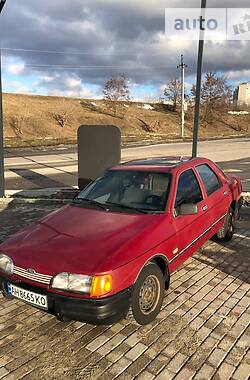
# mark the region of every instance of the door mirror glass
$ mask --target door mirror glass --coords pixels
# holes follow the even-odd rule
[[[198,206],[194,204],[182,204],[179,208],[178,216],[179,215],[194,215],[198,214]]]

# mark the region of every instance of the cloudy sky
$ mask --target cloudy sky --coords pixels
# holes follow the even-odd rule
[[[3,86],[5,92],[11,92],[100,98],[105,81],[117,73],[125,73],[130,79],[133,98],[159,97],[165,83],[170,79],[178,77],[177,65],[180,58],[180,54],[184,54],[185,61],[188,66],[186,74],[187,89],[195,80],[197,43],[192,41],[168,41],[165,32],[165,8],[183,6],[183,1],[177,0],[49,0],[8,0],[0,18],[0,33],[3,61]],[[205,45],[204,64],[204,71],[216,71],[226,74],[233,86],[240,81],[250,80],[250,42],[242,41],[213,42],[207,41]],[[208,7],[235,7],[236,1],[208,0]],[[186,0],[185,7],[200,7],[200,0]],[[237,8],[246,8],[250,6],[249,0],[238,0]]]

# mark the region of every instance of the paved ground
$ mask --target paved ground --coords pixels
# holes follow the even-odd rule
[[[56,148],[28,149],[8,149],[5,153],[6,158],[5,163],[6,170],[5,174],[6,178],[6,189],[25,189],[55,187],[70,186],[77,186],[77,156],[76,147],[65,147],[61,146]],[[240,176],[243,181],[243,186],[245,191],[250,191],[250,138],[210,141],[204,141],[199,143],[199,155],[207,157],[217,162],[230,173],[234,173]],[[191,143],[171,143],[165,144],[126,148],[122,150],[122,160],[129,160],[137,158],[170,155],[191,155]]]
[[[10,301],[0,298],[0,378],[6,380],[35,380],[52,379],[65,380],[110,379],[165,380],[171,379],[180,380],[210,380],[224,380],[228,379],[246,380],[250,372],[250,358],[249,351],[250,331],[249,327],[250,315],[250,232],[249,228],[250,214],[248,209],[239,223],[236,236],[231,243],[224,246],[210,241],[172,275],[170,288],[166,294],[162,311],[155,322],[145,327],[138,327],[123,321],[110,327],[97,327],[77,322],[63,323],[17,300]],[[46,214],[57,206],[26,204],[22,205],[13,203],[0,210],[0,241],[4,240],[11,234],[36,218]]]

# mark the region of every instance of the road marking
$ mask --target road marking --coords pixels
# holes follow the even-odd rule
[[[250,237],[244,235],[238,234],[234,234],[235,237],[243,238],[249,240],[250,240]]]
[[[238,173],[239,171],[239,173],[244,171],[243,170],[237,169],[225,169],[224,172],[230,173],[233,172],[231,173],[236,173],[237,172]]]
[[[20,169],[20,175],[19,173],[14,171],[8,170],[5,173],[5,178],[8,178],[25,177],[25,170],[29,171],[29,175],[33,173],[35,174],[39,174],[47,177],[51,175],[60,174],[76,176],[78,171],[78,169],[77,165],[73,165],[71,166],[65,166],[58,168],[51,168],[49,167],[37,169],[33,169],[32,167]]]

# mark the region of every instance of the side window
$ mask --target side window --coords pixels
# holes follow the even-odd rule
[[[197,178],[192,169],[189,169],[181,174],[179,178],[176,197],[175,206],[178,209],[179,206],[184,203],[191,203],[196,204],[203,200],[201,189],[198,182]]]
[[[217,190],[221,187],[221,184],[217,176],[214,172],[207,164],[203,164],[196,167],[197,170],[201,178],[206,190],[208,196],[215,192]]]

